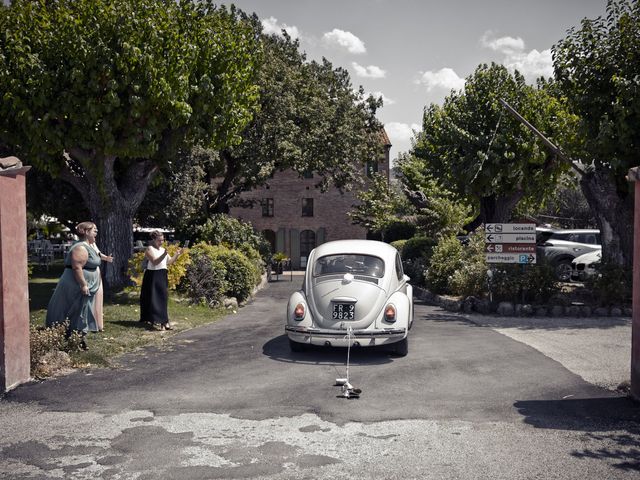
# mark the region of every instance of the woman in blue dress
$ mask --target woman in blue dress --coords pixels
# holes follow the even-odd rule
[[[69,333],[76,331],[83,335],[82,348],[87,349],[84,337],[89,330],[97,330],[96,320],[93,314],[93,301],[100,285],[100,278],[98,268],[101,262],[100,256],[89,244],[94,242],[97,234],[97,226],[91,222],[82,222],[76,228],[80,240],[72,245],[65,258],[65,269],[58,283],[47,308],[46,325],[48,327],[69,321]]]

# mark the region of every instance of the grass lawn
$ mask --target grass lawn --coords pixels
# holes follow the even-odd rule
[[[230,312],[221,308],[213,309],[197,305],[190,305],[187,301],[180,298],[174,292],[170,293],[169,306],[169,314],[174,330],[168,331],[158,331],[150,330],[139,322],[139,292],[124,292],[104,300],[104,333],[89,333],[86,339],[89,349],[83,352],[74,352],[71,356],[75,366],[82,367],[91,366],[116,367],[120,355],[148,345],[161,346],[167,338],[179,332],[216,321]],[[29,282],[30,322],[34,325],[44,325],[47,305],[63,269],[63,264],[59,261],[47,269],[35,265]]]

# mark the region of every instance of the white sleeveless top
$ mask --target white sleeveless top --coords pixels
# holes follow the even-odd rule
[[[167,254],[160,262],[156,265],[149,261],[146,268],[149,270],[156,270],[167,269],[167,264],[169,257]],[[161,247],[157,250],[153,247],[150,247],[152,252],[157,253],[154,258],[160,257],[165,252],[165,248]]]

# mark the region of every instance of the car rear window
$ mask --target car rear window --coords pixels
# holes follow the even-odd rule
[[[384,263],[382,259],[371,255],[355,254],[339,254],[324,256],[318,259],[314,265],[313,276],[350,273],[356,275],[362,275],[380,278],[384,277]]]

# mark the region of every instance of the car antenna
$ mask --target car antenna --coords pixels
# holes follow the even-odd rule
[[[347,329],[347,333],[346,337],[347,341],[347,351],[346,374],[346,378],[336,378],[334,386],[341,386],[341,394],[336,397],[341,398],[345,398],[349,399],[354,398],[359,398],[361,393],[361,389],[353,387],[350,382],[349,377],[350,351],[352,343],[351,341],[353,333],[353,329],[350,325]]]

